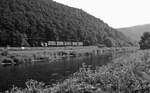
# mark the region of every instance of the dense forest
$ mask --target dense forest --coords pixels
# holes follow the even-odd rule
[[[80,9],[73,8],[62,4],[60,4],[51,0],[0,0],[0,46],[12,46],[16,47],[21,46],[39,46],[41,42],[54,41],[77,41],[84,42],[84,44],[89,45],[103,44],[109,47],[116,46],[132,46],[133,44],[128,38],[121,33],[110,27],[105,23],[101,20],[87,13]]]

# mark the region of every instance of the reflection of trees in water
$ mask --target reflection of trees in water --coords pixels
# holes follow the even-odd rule
[[[105,64],[109,62],[107,57],[111,55],[98,56],[90,55],[88,56],[83,56],[77,57],[65,58],[62,60],[56,61],[58,62],[53,62],[49,64],[45,63],[39,64],[27,64],[16,66],[11,66],[4,68],[3,72],[1,72],[7,75],[5,76],[2,76],[2,80],[4,80],[5,79],[6,85],[13,82],[16,86],[16,84],[19,86],[24,86],[24,81],[25,83],[26,79],[35,79],[41,81],[48,82],[49,84],[54,83],[58,80],[61,81],[69,76],[73,73],[80,70],[78,69],[81,68],[83,62],[84,63],[87,65],[92,65],[92,68]],[[0,83],[0,85],[6,86],[4,84],[4,83]],[[38,72],[38,74],[36,73],[34,72]],[[21,81],[16,81],[19,80]],[[6,77],[6,79],[4,78]]]
[[[10,72],[16,72],[17,71],[16,67],[12,66],[11,68],[10,66]]]

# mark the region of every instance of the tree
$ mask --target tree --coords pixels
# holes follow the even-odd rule
[[[144,32],[142,36],[141,35],[141,39],[139,43],[141,49],[150,49],[150,32]]]
[[[53,41],[79,41],[84,43],[87,45],[95,45],[99,43],[101,43],[105,44],[105,40],[104,36],[107,36],[111,38],[106,40],[107,46],[111,46],[113,42],[115,44],[113,45],[128,46],[130,42],[121,32],[119,32],[108,25],[101,20],[79,9],[68,7],[53,1],[54,0],[0,0],[0,46],[7,46],[7,45],[16,47],[23,46],[28,46],[28,44],[31,46],[40,46],[41,41],[42,42]],[[25,33],[26,37],[21,36]]]

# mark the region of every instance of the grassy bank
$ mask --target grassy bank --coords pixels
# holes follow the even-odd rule
[[[80,56],[93,55],[100,55],[108,53],[112,53],[128,51],[132,51],[133,49],[133,51],[137,48],[127,48],[129,47],[121,48],[99,48],[95,46],[81,46],[77,47],[26,47],[22,49],[23,48],[12,47],[5,49],[1,48],[0,54],[0,60],[1,58],[0,62],[3,62],[5,59],[5,61],[9,61],[13,63],[17,62],[18,63],[30,63],[30,62],[32,63],[41,61],[45,61],[52,62],[58,59],[60,59],[64,57],[74,56],[76,57]]]
[[[49,85],[45,85],[44,83],[32,80],[27,81],[26,84],[27,87],[23,89],[15,87],[11,90],[11,93],[36,93],[34,92],[41,93],[149,93],[150,91],[150,75],[149,77],[150,71],[150,50],[145,50],[147,51],[139,51],[135,53],[123,56],[116,59],[115,59],[113,63],[109,63],[109,64],[105,66],[97,67],[96,69],[92,69],[91,66],[87,66],[86,64],[83,64],[82,68],[80,68],[78,72],[75,73],[67,79],[62,82],[60,82],[51,86]]]
[[[14,60],[14,58],[19,60],[20,63],[22,63],[37,62],[41,60],[42,61],[47,61],[51,62],[53,61],[64,57],[75,56],[87,55],[92,54],[92,53],[95,48],[96,47],[27,47],[23,49],[22,48],[18,48],[11,47],[6,49],[1,48],[0,55],[1,53],[0,57],[1,61],[4,59],[9,61]]]

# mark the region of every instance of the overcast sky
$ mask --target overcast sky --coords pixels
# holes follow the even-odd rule
[[[66,5],[82,9],[83,10],[98,18],[102,19],[103,21],[107,23],[111,26],[115,28],[126,27],[137,25],[148,24],[150,23],[150,0],[54,0],[54,1],[62,3]]]

